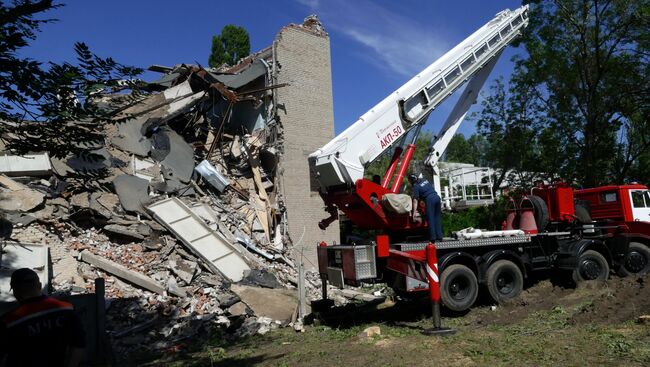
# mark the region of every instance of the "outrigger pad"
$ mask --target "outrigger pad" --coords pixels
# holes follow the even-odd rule
[[[446,336],[452,335],[456,334],[457,330],[452,329],[448,328],[444,328],[440,327],[442,328],[431,328],[425,329],[421,332],[425,335]]]

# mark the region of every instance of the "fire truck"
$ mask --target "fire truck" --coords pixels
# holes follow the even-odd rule
[[[360,229],[380,233],[372,238],[356,239],[340,244],[321,243],[317,248],[319,271],[323,284],[323,298],[327,300],[327,283],[339,286],[383,282],[405,295],[428,290],[439,289],[443,306],[454,311],[465,311],[473,305],[480,290],[484,289],[498,302],[515,297],[522,291],[525,279],[536,271],[549,270],[570,272],[576,280],[591,279],[606,279],[611,268],[619,265],[628,250],[628,238],[618,234],[626,231],[625,224],[607,223],[582,223],[573,212],[561,218],[566,225],[549,228],[548,212],[557,209],[558,190],[550,188],[522,198],[513,204],[508,217],[509,227],[499,231],[467,230],[435,243],[435,264],[426,260],[431,258],[426,233],[428,222],[413,220],[409,214],[411,199],[403,193],[403,182],[414,152],[416,139],[429,114],[459,88],[466,85],[450,114],[435,137],[426,162],[433,170],[435,191],[440,192],[438,162],[506,46],[516,38],[528,24],[528,6],[523,6],[513,11],[506,9],[365,113],[347,129],[309,156],[310,171],[320,185],[320,193],[329,217],[318,223],[322,229],[336,221],[340,211]],[[381,155],[392,152],[389,166],[380,181],[364,179],[365,168]]]

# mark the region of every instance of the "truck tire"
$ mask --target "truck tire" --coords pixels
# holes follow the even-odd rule
[[[630,242],[628,251],[625,257],[625,259],[622,265],[618,270],[618,274],[624,277],[633,274],[645,274],[650,272],[650,249],[644,244],[637,242]]]
[[[535,221],[537,226],[538,231],[541,232],[546,229],[549,222],[549,214],[548,207],[545,201],[541,197],[534,195],[528,195],[529,199],[533,205]]]
[[[478,283],[476,275],[466,265],[455,264],[447,267],[441,274],[440,291],[441,299],[446,308],[453,311],[459,312],[467,310],[473,305],[477,298],[478,294]]]
[[[490,294],[494,301],[500,303],[504,301],[518,296],[523,289],[524,280],[522,272],[516,264],[508,260],[499,260],[490,265],[486,273],[487,283],[487,287]]]
[[[596,251],[592,250],[587,250],[579,256],[577,268],[573,272],[573,278],[576,283],[588,280],[599,280],[603,281],[607,280],[609,273],[609,266],[605,257]]]

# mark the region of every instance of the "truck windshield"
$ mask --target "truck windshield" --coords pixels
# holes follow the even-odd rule
[[[637,208],[641,208],[650,207],[650,195],[648,191],[632,191],[631,194],[633,205],[633,207]]]

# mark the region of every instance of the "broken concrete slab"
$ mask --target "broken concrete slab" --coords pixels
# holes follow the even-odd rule
[[[70,202],[73,207],[82,208],[90,208],[90,204],[89,195],[86,191],[81,193],[75,194],[70,198]]]
[[[149,183],[147,180],[131,175],[120,175],[113,180],[113,184],[121,205],[127,211],[136,212],[144,214],[146,211],[144,207],[151,200],[148,193]]]
[[[101,171],[111,166],[111,159],[112,157],[105,147],[77,154],[67,159],[66,163],[75,173],[82,174],[90,174]]]
[[[142,241],[145,237],[136,231],[132,230],[128,227],[120,225],[114,224],[103,226],[103,230],[111,235],[133,240]]]
[[[152,234],[152,228],[148,225],[144,223],[136,223],[138,224],[131,225],[129,229],[136,232],[142,236],[146,238]]]
[[[149,117],[143,116],[129,120],[125,122],[117,124],[118,134],[111,139],[111,143],[122,150],[144,157],[148,155],[151,149],[151,142],[147,137],[143,135],[143,126]]]
[[[235,304],[236,303],[241,301],[240,297],[235,294],[234,293],[229,291],[225,291],[225,292],[217,294],[215,297],[219,303],[219,305],[223,308],[227,308]]]
[[[115,215],[115,211],[120,203],[119,198],[116,194],[110,193],[92,193],[90,199],[90,208],[100,213],[107,218],[110,218]]]
[[[12,191],[15,191],[23,189],[27,189],[28,187],[4,175],[0,175],[0,185]]]
[[[173,233],[193,252],[204,260],[208,268],[215,273],[220,273],[235,283],[242,279],[245,271],[251,270],[241,253],[221,235],[211,230],[200,217],[195,214],[182,202],[177,198],[170,198],[153,203],[147,207],[157,220]]]
[[[248,307],[242,302],[238,302],[228,308],[228,313],[232,316],[242,316],[247,314]]]
[[[170,276],[167,280],[167,291],[171,294],[177,295],[177,296],[181,297],[185,297],[188,295],[187,294],[184,290],[180,288],[176,280],[173,276]]]
[[[32,216],[36,219],[44,221],[52,219],[54,216],[55,208],[57,207],[50,205],[45,205],[42,209],[31,213]]]
[[[0,172],[12,176],[46,176],[50,174],[52,170],[52,167],[49,156],[46,152],[41,154],[29,154],[21,156],[15,155],[0,155]]]
[[[68,201],[63,198],[59,197],[57,198],[48,200],[48,204],[59,206],[67,209],[70,208],[70,205]]]
[[[156,191],[157,191],[169,194],[173,193],[182,196],[189,196],[197,194],[192,186],[188,183],[183,183],[177,179],[157,179],[151,181],[151,187]]]
[[[261,287],[266,288],[279,288],[283,286],[278,280],[274,274],[264,269],[260,270],[256,269],[252,269],[249,273],[241,282],[243,284]]]
[[[27,212],[37,207],[43,203],[45,198],[45,195],[37,191],[29,189],[21,189],[14,191],[8,191],[0,192],[0,210],[5,211],[14,211]]]
[[[195,262],[185,260],[177,256],[176,256],[169,259],[167,263],[167,267],[186,284],[190,284],[193,278],[197,268],[197,263]]]
[[[183,183],[188,183],[192,175],[194,164],[194,151],[190,145],[186,143],[183,138],[171,129],[162,129],[159,134],[164,132],[169,140],[169,152],[161,162],[161,171],[165,180],[178,180]]]
[[[129,269],[122,265],[106,259],[100,256],[93,254],[86,250],[85,250],[80,253],[81,260],[87,263],[138,286],[153,292],[160,294],[165,294],[166,287],[145,275]],[[178,296],[186,296],[183,292],[182,294],[174,294]]]
[[[25,214],[23,213],[4,213],[5,219],[14,225],[19,226],[27,226],[39,219],[41,219],[36,217],[36,213]]]
[[[284,322],[289,322],[298,304],[298,300],[295,292],[287,289],[274,289],[260,288],[236,284],[233,284],[230,289],[241,298],[241,300],[249,306],[257,316],[263,316]]]
[[[107,219],[111,218],[113,214],[113,209],[115,205],[120,202],[117,195],[107,193],[93,192],[88,199],[89,203],[89,208],[101,216]],[[103,205],[99,201],[103,198],[102,202],[107,205]]]
[[[61,159],[53,157],[51,157],[50,160],[54,173],[58,175],[58,176],[65,177],[69,174],[74,172],[74,171],[66,162],[67,159]]]

